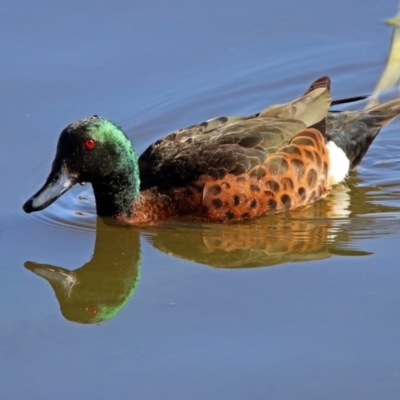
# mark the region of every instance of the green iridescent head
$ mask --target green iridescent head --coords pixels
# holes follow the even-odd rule
[[[22,206],[26,212],[38,211],[47,207],[76,183],[88,182],[92,184],[95,193],[98,215],[113,216],[122,212],[129,215],[131,202],[139,195],[140,182],[137,156],[129,140],[119,126],[104,118],[95,115],[78,121],[67,126],[62,132],[59,138],[56,155],[53,163],[51,172],[44,186]]]

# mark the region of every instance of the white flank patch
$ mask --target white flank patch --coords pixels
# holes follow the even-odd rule
[[[330,164],[329,174],[328,179],[328,185],[334,185],[344,180],[347,175],[349,171],[350,166],[350,162],[343,150],[338,147],[333,141],[329,141],[326,145],[329,152]]]

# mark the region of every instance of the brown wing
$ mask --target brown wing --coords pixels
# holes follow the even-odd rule
[[[331,99],[329,88],[330,79],[322,78],[313,83],[310,89],[301,97],[286,104],[271,106],[257,114],[247,117],[220,117],[172,133],[151,145],[139,158],[142,191],[154,186],[166,187],[177,186],[184,186],[190,182],[194,181],[201,175],[206,174],[217,179],[221,179],[227,174],[239,175],[247,172],[255,166],[261,164],[265,158],[287,144],[294,134],[305,128],[316,124],[326,118]]]

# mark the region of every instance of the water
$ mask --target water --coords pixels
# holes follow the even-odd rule
[[[219,115],[254,113],[268,104],[288,100],[301,94],[315,78],[328,73],[332,78],[334,98],[371,93],[383,69],[392,31],[381,22],[396,13],[396,0],[368,5],[360,0],[350,3],[343,1],[264,2],[206,1],[196,4],[180,1],[93,2],[60,4],[45,0],[33,3],[2,2],[1,25],[2,62],[0,66],[2,123],[0,235],[1,265],[0,394],[2,398],[175,399],[344,399],[397,399],[400,392],[399,296],[400,180],[400,119],[382,131],[358,170],[324,200],[304,210],[231,226],[214,226],[174,221],[160,226],[126,230],[110,227],[96,219],[90,186],[76,187],[44,212],[26,216],[20,207],[40,187],[49,171],[59,132],[71,121],[92,114],[105,115],[123,126],[139,153],[153,141],[172,130]]]

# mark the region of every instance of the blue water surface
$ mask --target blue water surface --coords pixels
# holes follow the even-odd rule
[[[384,67],[392,30],[382,22],[396,13],[397,2],[334,1],[213,1],[191,2],[176,0],[55,2],[47,0],[30,1],[2,1],[1,23],[0,106],[2,113],[0,159],[1,280],[0,341],[0,397],[6,399],[208,399],[399,399],[400,389],[399,249],[400,231],[400,120],[383,129],[360,168],[351,176],[347,184],[311,210],[244,227],[215,228],[185,224],[128,232],[132,247],[111,242],[116,268],[108,279],[131,284],[110,316],[94,324],[67,318],[63,305],[73,293],[60,282],[53,286],[27,268],[41,262],[73,271],[108,256],[95,216],[90,186],[76,187],[44,212],[26,216],[21,205],[42,185],[50,169],[59,132],[71,121],[93,114],[105,115],[123,127],[139,153],[155,140],[170,131],[220,115],[254,113],[269,104],[287,101],[302,94],[315,78],[330,74],[334,98],[371,93]],[[83,311],[99,313],[92,303]],[[302,251],[294,250],[296,243],[302,243]],[[131,264],[123,264],[125,251]],[[240,246],[234,256],[229,251]],[[122,263],[128,274],[122,276]]]

